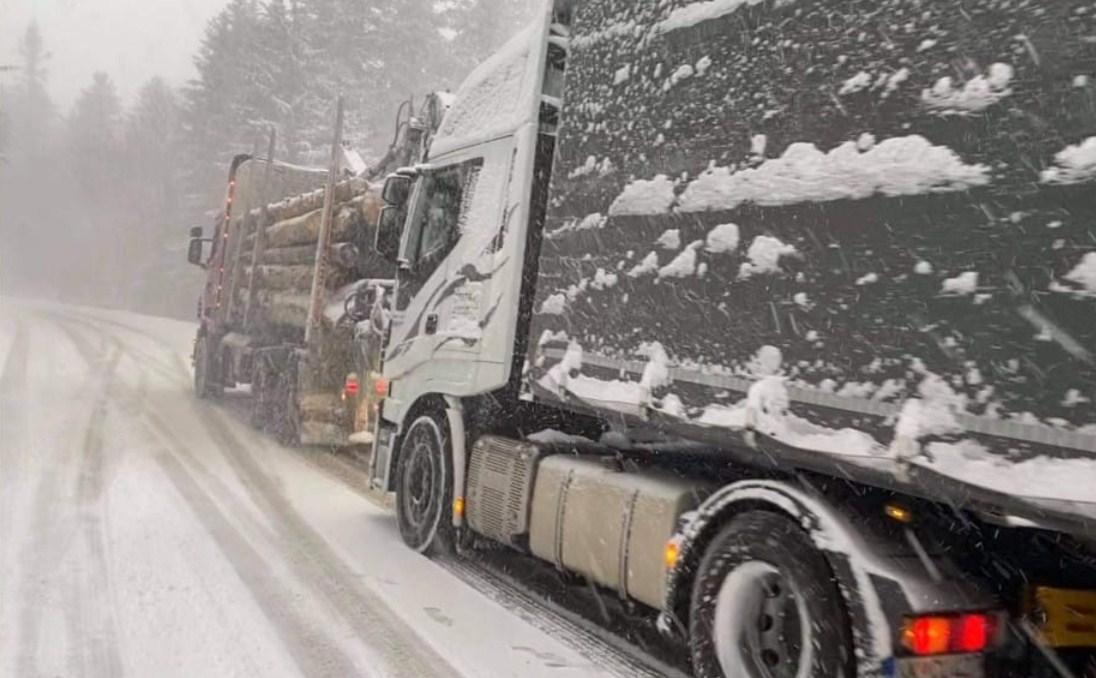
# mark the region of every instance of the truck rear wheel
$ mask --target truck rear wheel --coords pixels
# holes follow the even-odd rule
[[[452,503],[452,464],[447,426],[433,415],[422,415],[413,421],[402,440],[397,465],[396,490],[396,511],[401,537],[414,550],[428,554],[447,554],[453,552]]]
[[[194,352],[194,385],[197,396],[203,399],[213,398],[222,394],[222,388],[217,373],[217,362],[207,334],[201,334],[196,341]]]
[[[295,447],[300,445],[300,409],[297,398],[298,376],[296,360],[291,357],[284,364],[279,365],[275,375],[268,375],[267,382],[273,381],[272,392],[270,396],[270,425],[277,440],[285,446]]]
[[[755,511],[736,516],[714,539],[701,561],[693,587],[690,614],[690,647],[695,675],[700,678],[845,678],[851,675],[851,631],[834,578],[825,559],[796,524],[774,513]]]
[[[259,430],[265,430],[269,428],[273,417],[273,383],[276,379],[266,361],[257,358],[253,370],[251,386],[252,397],[251,404],[250,420],[253,427]]]

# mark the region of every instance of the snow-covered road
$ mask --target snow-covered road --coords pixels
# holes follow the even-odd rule
[[[0,676],[536,676],[643,675],[595,643],[577,643],[533,614],[484,595],[449,568],[410,552],[401,543],[392,517],[360,491],[360,479],[331,455],[319,451],[288,450],[249,429],[230,407],[198,401],[192,395],[188,356],[192,324],[110,312],[0,300]]]

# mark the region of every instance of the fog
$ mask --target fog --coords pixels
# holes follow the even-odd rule
[[[193,64],[193,56],[199,45],[207,22],[226,4],[224,0],[115,0],[92,2],[73,0],[1,0],[0,9],[0,64],[19,63],[19,45],[30,22],[36,20],[50,53],[48,89],[55,103],[66,111],[91,80],[95,71],[102,70],[111,74],[123,102],[131,101],[141,83],[158,75],[174,86],[182,85],[196,74]],[[14,82],[10,75],[4,81],[9,86]]]
[[[368,161],[384,155],[401,101],[437,90],[453,89],[474,65],[530,18],[536,0],[403,0],[187,0],[155,3],[4,0],[0,5],[0,239],[0,294],[36,297],[191,318],[203,274],[185,263],[185,235],[191,225],[211,226],[223,196],[228,164],[234,154],[251,151],[272,126],[279,134],[278,158],[297,163],[318,164],[330,137],[334,97],[342,93],[348,101],[347,139]]]

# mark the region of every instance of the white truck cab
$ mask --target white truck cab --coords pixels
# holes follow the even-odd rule
[[[410,190],[389,188],[394,197],[378,232],[378,243],[388,242],[390,251],[399,231],[398,250],[385,252],[398,261],[400,270],[394,296],[392,324],[384,356],[384,376],[389,386],[383,409],[383,421],[401,428],[410,408],[425,395],[442,393],[457,398],[489,393],[505,386],[511,377],[537,158],[555,131],[544,120],[557,114],[563,63],[550,64],[547,58],[552,16],[547,12],[473,72],[460,87],[431,145],[427,163],[398,173],[391,181],[412,184]],[[388,453],[375,455],[374,483],[389,488]]]

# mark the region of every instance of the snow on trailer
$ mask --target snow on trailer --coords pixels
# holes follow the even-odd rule
[[[710,0],[705,2],[620,3],[605,0],[576,4],[560,132],[529,340],[530,389],[537,399],[646,418],[695,440],[752,442],[815,470],[849,469],[919,494],[980,500],[1038,520],[1058,518],[1091,535],[1096,511],[1096,95],[1090,75],[1096,59],[1096,4],[1077,1],[1019,5],[992,0],[904,2]]]

